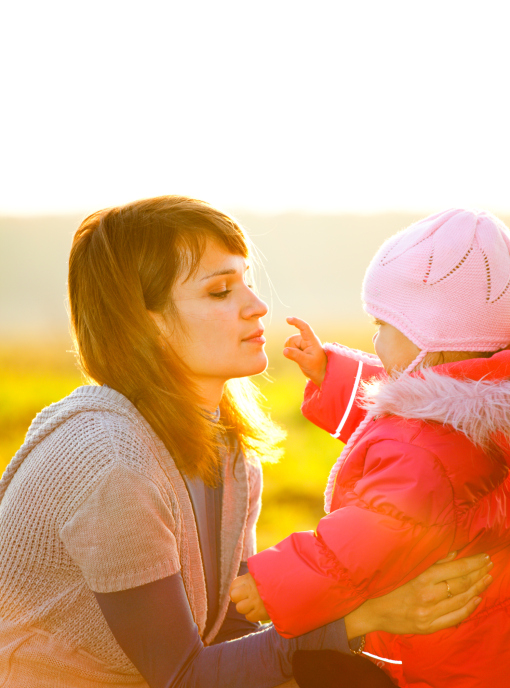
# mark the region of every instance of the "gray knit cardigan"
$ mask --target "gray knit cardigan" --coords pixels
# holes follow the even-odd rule
[[[163,443],[128,399],[108,387],[82,386],[61,401],[46,408],[34,419],[23,445],[8,466],[0,482],[0,684],[24,688],[90,688],[103,685],[147,686],[143,679],[119,647],[97,605],[93,592],[108,592],[138,586],[181,571],[194,619],[203,635],[207,613],[207,596],[197,530],[190,499],[181,475]],[[240,562],[255,552],[255,526],[260,508],[261,466],[241,458],[233,468],[233,457],[227,456],[225,466],[221,536],[220,596],[217,619],[203,642],[210,643],[218,632],[227,611],[229,586],[238,571]]]

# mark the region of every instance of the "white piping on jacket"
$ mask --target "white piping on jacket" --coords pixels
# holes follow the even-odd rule
[[[358,362],[358,367],[353,389],[351,395],[350,399],[344,414],[337,428],[336,432],[330,435],[334,438],[338,438],[343,427],[347,420],[352,408],[356,395],[360,381],[363,365],[363,363],[360,359]]]
[[[368,652],[363,651],[362,654],[366,655],[370,657],[387,663],[394,664],[401,664],[404,662],[397,660],[393,660],[377,656]]]

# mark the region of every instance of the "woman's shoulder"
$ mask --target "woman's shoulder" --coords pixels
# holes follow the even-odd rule
[[[147,456],[155,449],[152,445],[154,441],[147,423],[130,400],[119,392],[106,386],[82,386],[73,391],[70,395],[48,409],[52,411],[45,424],[48,434],[53,434],[55,440],[68,446],[74,458],[78,455],[90,455],[106,454],[112,462],[133,462],[141,466],[147,462]]]
[[[149,477],[157,465],[156,454],[162,451],[144,419],[129,400],[118,392],[107,387],[83,386],[75,390],[67,397],[45,409],[36,417],[28,432],[24,443],[7,469],[5,483],[10,482],[19,471],[27,478],[31,475],[36,475],[38,480],[42,479],[41,473],[56,486],[60,482],[78,485],[96,481],[116,467],[122,466]]]

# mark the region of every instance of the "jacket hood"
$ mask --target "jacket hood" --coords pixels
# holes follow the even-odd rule
[[[43,409],[34,419],[28,431],[23,444],[14,456],[4,472],[0,481],[0,502],[6,490],[20,466],[33,448],[58,427],[72,417],[80,413],[94,411],[108,412],[130,417],[137,423],[142,417],[131,402],[124,396],[118,392],[106,386],[82,386],[73,391],[69,396]]]
[[[410,375],[402,375],[397,378],[385,378],[364,384],[362,404],[371,416],[394,415],[409,419],[429,421],[451,426],[456,430],[462,432],[474,443],[485,448],[495,443],[510,446],[510,351],[504,350],[487,359],[471,359],[425,369]]]

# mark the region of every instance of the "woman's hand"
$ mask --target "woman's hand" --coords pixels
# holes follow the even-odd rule
[[[396,634],[427,634],[456,625],[468,617],[481,601],[480,595],[493,580],[489,573],[493,566],[489,556],[482,554],[455,560],[455,551],[445,559],[438,562],[417,577],[384,596],[369,600],[345,618],[348,638],[353,638],[375,630],[384,631]]]
[[[236,605],[236,610],[241,614],[245,615],[247,620],[252,622],[269,620],[269,618],[263,602],[259,594],[254,580],[250,573],[237,577],[230,586],[230,598]]]
[[[284,356],[297,363],[305,376],[312,380],[316,385],[320,387],[324,379],[327,365],[327,356],[320,341],[308,323],[296,317],[290,317],[286,319],[289,324],[294,326],[299,329],[299,334],[293,335],[286,340],[283,352]]]

